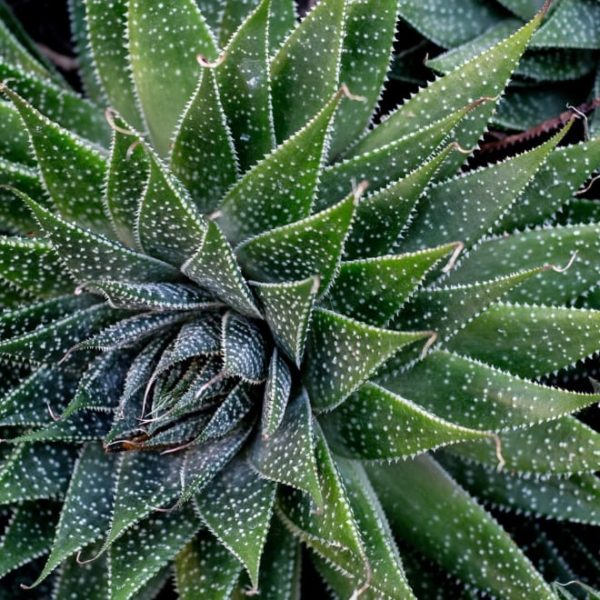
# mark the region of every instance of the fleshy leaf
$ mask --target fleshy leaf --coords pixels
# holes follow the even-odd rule
[[[393,40],[396,29],[396,21],[398,4],[397,0],[354,0],[347,3],[344,38],[340,66],[340,83],[347,85],[352,93],[363,98],[360,102],[353,102],[348,99],[343,100],[339,111],[336,115],[330,155],[334,157],[348,146],[367,126],[380,95],[389,64]]]
[[[0,467],[0,505],[11,504],[31,500],[49,499],[62,496],[67,488],[76,456],[76,450],[71,446],[61,444],[42,443],[17,445],[8,458]]]
[[[52,203],[64,218],[101,233],[111,233],[112,229],[105,214],[102,199],[106,162],[98,150],[46,118],[14,92],[4,87],[4,92],[10,97],[20,114],[29,132],[44,184],[52,199]]]
[[[68,557],[101,537],[109,526],[113,501],[113,491],[118,464],[117,455],[106,455],[99,444],[87,444],[74,468],[69,488],[64,502],[51,553],[42,572],[32,587],[39,585],[54,569]]]
[[[94,72],[111,106],[121,113],[128,122],[138,129],[143,129],[143,123],[139,110],[132,80],[127,47],[124,42],[126,33],[128,0],[113,0],[108,3],[102,0],[85,0],[87,39],[92,55]]]
[[[233,588],[237,582],[242,567],[237,558],[232,555],[221,543],[208,532],[201,532],[180,552],[175,560],[175,571],[178,594],[181,600],[195,600],[199,597],[208,600],[229,600]]]
[[[567,391],[526,381],[478,362],[444,351],[435,351],[413,367],[385,385],[391,390],[431,411],[438,416],[458,425],[486,431],[512,429],[560,417],[578,410],[598,401],[598,396]]]
[[[23,201],[28,205],[43,229],[47,233],[60,256],[81,283],[105,278],[137,283],[174,281],[180,277],[177,270],[163,262],[133,251],[118,243],[84,229],[78,227],[54,215],[48,210],[29,198],[23,197]]]
[[[48,552],[52,544],[54,529],[59,515],[55,505],[43,502],[34,503],[26,503],[16,507],[7,528],[4,533],[0,542],[0,576],[3,577],[8,573],[36,558]]]
[[[394,531],[441,565],[449,572],[479,589],[503,598],[516,600],[523,597],[533,596],[542,600],[553,600],[555,597],[542,578],[512,540],[488,513],[451,479],[433,459],[424,456],[405,462],[399,462],[392,465],[367,465],[367,472],[380,499]],[[433,520],[436,524],[435,528],[430,526]]]
[[[343,262],[325,302],[330,309],[355,319],[377,326],[384,326],[394,317],[409,298],[418,288],[426,275],[439,261],[455,249],[455,245],[447,245],[410,254],[388,256]],[[436,327],[426,327],[432,329]]]
[[[222,350],[224,371],[230,375],[240,377],[247,382],[259,382],[265,379],[268,366],[267,347],[264,335],[255,323],[234,313],[229,312],[224,316],[223,325],[223,345]]]
[[[313,307],[319,284],[318,278],[309,278],[298,282],[282,283],[253,283],[252,287],[261,302],[266,320],[270,327],[271,332],[277,344],[285,353],[299,367],[302,361],[306,337],[308,330]]]
[[[204,220],[196,208],[187,190],[168,171],[151,149],[147,147],[147,152],[150,169],[149,180],[140,203],[137,220],[137,237],[140,247],[149,255],[169,263],[179,266],[196,251],[202,243],[206,226]]]
[[[340,569],[354,576],[359,582],[355,589],[360,589],[368,577],[368,562],[354,515],[346,491],[321,431],[317,431],[316,453],[323,498],[322,508],[316,509],[309,497],[298,490],[281,489],[276,505],[277,514],[288,528],[302,541]]]
[[[184,274],[197,284],[206,289],[241,313],[253,317],[260,317],[260,313],[256,307],[252,294],[243,277],[232,250],[220,229],[214,222],[209,221],[203,242],[198,252],[183,265],[181,269]]]
[[[507,297],[509,301],[559,305],[574,301],[577,297],[596,285],[600,276],[600,238],[598,234],[599,229],[597,224],[538,229],[487,240],[476,247],[452,272],[447,282],[451,284],[468,283],[494,278],[513,273],[516,266],[521,269],[535,268],[547,263],[563,267],[570,263],[575,252],[577,253],[573,263],[566,274],[561,272],[547,272],[535,276],[511,292]]]
[[[431,332],[403,332],[380,329],[326,310],[318,309],[314,313],[312,326],[308,341],[305,371],[305,381],[312,404],[318,411],[331,410],[337,406],[372,375],[378,367],[402,348],[429,336]]]
[[[399,241],[403,231],[409,224],[411,215],[420,198],[453,147],[451,145],[404,177],[362,200],[358,205],[352,227],[345,245],[345,257],[350,260],[380,256],[390,253]]]
[[[320,276],[320,287],[319,292],[322,296],[327,290],[334,276],[341,258],[344,243],[350,226],[357,202],[357,197],[353,194],[330,208],[297,222],[272,230],[248,240],[236,248],[236,255],[247,275],[260,281],[278,283],[289,281],[296,281],[315,276]]]
[[[149,518],[130,529],[112,546],[110,551],[111,573],[111,600],[129,600],[154,575],[163,567],[171,562],[180,551],[200,529],[200,522],[190,507],[185,507],[180,511],[169,514],[160,514]]]
[[[258,476],[243,458],[237,458],[215,477],[208,487],[196,496],[196,503],[202,519],[208,527],[219,539],[246,567],[254,586],[258,585],[259,566],[271,518],[272,508],[275,496],[275,484]]]
[[[555,147],[569,130],[569,125],[544,144],[528,152],[494,165],[476,170],[433,187],[422,200],[401,247],[410,250],[419,249],[435,243],[448,242],[459,239],[469,247],[491,229],[494,225],[510,208]]]
[[[265,387],[262,412],[261,431],[263,438],[267,438],[274,434],[282,423],[291,393],[292,378],[290,370],[285,360],[283,360],[276,348],[271,355],[268,378]]]
[[[354,156],[383,146],[392,141],[441,119],[476,99],[485,97],[494,98],[500,95],[531,37],[539,25],[542,16],[538,15],[533,20],[507,39],[469,61],[447,76],[438,79],[420,91],[401,106],[353,147],[350,154]],[[494,109],[493,103],[489,102],[478,106],[459,128],[456,139],[462,146],[468,148],[476,144],[486,125]]]
[[[600,480],[593,474],[574,475],[567,479],[555,477],[545,479],[541,481],[531,478],[517,477],[479,465],[470,464],[445,456],[441,463],[465,489],[493,506],[503,509],[510,509],[530,515],[541,516],[553,519],[598,525],[600,521]]]
[[[273,59],[271,66],[273,109],[276,135],[278,142],[285,140],[304,126],[307,122],[327,100],[338,86],[345,12],[345,0],[323,0],[316,5],[287,39]],[[310,56],[310,68],[306,67]]]
[[[5,81],[9,84],[10,89],[21,97],[44,116],[74,134],[101,146],[106,146],[110,139],[110,130],[106,121],[97,106],[61,85],[57,85],[32,74],[27,74],[17,67],[1,62],[0,67],[0,80]]]
[[[136,138],[125,133],[126,122],[113,115],[114,124],[121,130],[114,129],[106,182],[106,207],[110,216],[111,222],[119,240],[131,247],[136,247],[137,243],[135,233],[139,205],[148,180],[149,168],[145,148],[140,144],[136,144]]]
[[[335,410],[323,417],[321,423],[327,435],[330,444],[336,453],[354,458],[369,460],[393,459],[410,457],[421,452],[460,441],[487,438],[486,434],[454,424],[426,411],[418,405],[373,383],[367,383],[362,386]]]
[[[113,307],[120,308],[160,311],[195,310],[214,307],[217,303],[208,295],[196,288],[181,284],[160,283],[138,284],[107,280],[96,283],[91,283],[89,287],[102,293]]]
[[[600,434],[571,416],[566,416],[556,420],[542,423],[527,428],[504,432],[500,436],[503,457],[506,471],[547,476],[551,474],[568,475],[575,473],[592,472],[597,469],[598,459],[600,455]],[[498,459],[492,445],[488,443],[468,442],[449,447],[448,451],[470,460],[497,467]]]
[[[44,240],[12,237],[0,237],[0,278],[37,297],[51,297],[72,292],[75,285],[70,275],[66,273],[51,245]]]
[[[271,11],[275,8],[273,0],[262,0],[235,33],[225,49],[225,61],[217,68],[217,79],[219,83],[223,105],[233,137],[241,170],[245,171],[269,152],[275,144],[270,101],[270,80],[268,54],[269,19]]]
[[[221,102],[214,69],[204,67],[197,88],[182,117],[175,136],[170,156],[170,164],[174,174],[179,178],[189,191],[194,204],[201,213],[209,213],[218,208],[221,198],[237,179],[237,167],[235,151]]]
[[[513,289],[549,267],[541,267],[488,281],[462,286],[439,287],[431,288],[417,292],[404,308],[395,321],[393,325],[406,329],[430,329],[435,331],[444,342],[452,337],[462,328],[484,311],[493,302],[501,298]]]
[[[268,438],[257,437],[251,449],[250,462],[262,477],[275,481],[305,492],[311,496],[318,506],[322,506],[323,501],[317,469],[317,465],[314,448],[314,424],[309,400],[306,393],[302,392],[290,401],[281,424],[277,430]]]
[[[229,191],[223,200],[219,214],[219,223],[229,239],[239,242],[249,237],[293,223],[308,216],[312,209],[315,192],[322,166],[331,120],[340,100],[341,92],[334,96],[310,122],[295,135],[287,139],[270,154],[246,173],[240,181]]]
[[[197,55],[202,55],[209,60],[214,60],[217,53],[214,40],[194,0],[183,0],[174,5],[146,0],[130,0],[128,15],[128,37],[132,74],[143,114],[159,154],[164,156],[168,153],[170,141],[182,112],[193,92],[198,70]]]
[[[505,304],[499,303],[491,306],[459,332],[449,344],[449,349],[459,354],[469,356],[508,371],[521,377],[534,378],[571,365],[595,353],[600,344],[597,334],[600,315],[599,311],[569,309],[562,307],[549,307]]]

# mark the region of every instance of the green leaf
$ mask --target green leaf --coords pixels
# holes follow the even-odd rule
[[[273,109],[276,136],[279,142],[287,139],[302,127],[319,109],[338,87],[340,66],[345,14],[345,0],[322,0],[311,11],[291,34],[274,57],[271,66]],[[310,68],[306,67],[310,56]]]
[[[296,23],[296,3],[292,0],[271,0],[270,9],[269,36],[269,46],[271,54],[275,54],[284,41],[292,31]]]
[[[110,233],[112,230],[105,215],[102,197],[106,165],[105,160],[98,150],[46,118],[18,95],[9,89],[3,91],[10,97],[22,118],[29,132],[43,181],[51,197],[53,205],[64,218],[101,233]]]
[[[359,582],[355,589],[360,589],[368,582],[370,569],[355,517],[342,480],[321,431],[317,431],[316,453],[323,498],[323,503],[317,510],[309,497],[298,490],[281,488],[276,505],[276,513],[290,531],[304,543],[335,565],[336,568],[354,576]]]
[[[203,489],[210,482],[213,477],[227,465],[238,452],[250,433],[249,423],[243,423],[225,437],[200,444],[194,445],[186,452],[181,475],[182,490],[178,505],[182,505]]]
[[[153,516],[131,528],[112,546],[110,551],[111,573],[110,583],[112,600],[129,600],[153,576],[164,566],[170,563],[173,559],[198,531],[200,527],[200,523],[193,510],[188,507],[177,512]]]
[[[545,161],[551,152],[569,130],[569,125],[548,141],[535,149],[497,164],[472,171],[467,174],[442,183],[432,188],[422,200],[401,246],[410,250],[426,247],[434,243],[449,242],[458,239],[471,247],[476,241],[491,230],[495,223],[505,215]]]
[[[47,553],[51,547],[55,526],[59,515],[55,505],[43,502],[26,503],[16,507],[0,542],[0,573],[1,577],[38,557]]]
[[[532,47],[538,48],[551,47],[600,49],[600,6],[593,0],[563,0],[554,12],[543,25],[531,40]]]
[[[80,283],[106,278],[135,283],[174,281],[179,278],[178,272],[172,267],[160,261],[133,251],[107,238],[78,227],[54,215],[48,210],[29,198],[21,196],[24,202],[28,205],[43,229],[48,235],[61,258],[74,274]]]
[[[52,443],[42,443],[40,444],[23,444],[16,446],[7,459],[0,467],[0,504],[4,505],[31,500],[52,499],[62,496],[67,488],[76,456],[76,449],[68,445]]]
[[[118,308],[159,311],[196,310],[214,307],[218,304],[209,296],[197,288],[182,284],[160,283],[138,284],[115,281],[102,281],[98,283],[92,283],[89,287],[99,291],[106,297],[111,306]]]
[[[308,341],[304,378],[312,404],[318,411],[330,411],[341,403],[364,382],[388,359],[402,348],[428,336],[431,332],[403,332],[380,329],[326,310],[319,309],[314,312],[313,321]]]
[[[55,600],[71,600],[85,590],[87,600],[106,600],[109,596],[108,560],[104,557],[101,557],[95,561],[81,566],[74,557],[64,561],[56,587]]]
[[[253,317],[260,317],[260,313],[256,307],[254,299],[250,290],[243,277],[232,250],[220,229],[213,221],[209,221],[203,241],[197,253],[193,256],[181,267],[181,271],[190,279],[213,294],[240,313]]]
[[[457,284],[470,283],[511,274],[516,268],[523,269],[537,268],[541,265],[548,264],[563,266],[568,264],[576,251],[576,258],[567,273],[548,271],[535,276],[508,294],[507,299],[514,302],[535,303],[550,305],[562,305],[573,302],[577,297],[595,286],[600,276],[600,264],[598,260],[600,249],[600,241],[597,224],[576,226],[544,228],[486,240],[470,252],[451,273],[446,283]]]
[[[592,472],[597,469],[598,459],[600,455],[600,435],[589,427],[572,417],[566,416],[556,420],[538,424],[530,427],[501,433],[500,438],[503,457],[506,471],[547,476],[551,474],[560,475],[568,475],[578,473]],[[497,467],[499,461],[492,444],[477,442],[468,442],[451,447],[448,451],[470,460]]]
[[[251,321],[232,312],[227,312],[223,319],[222,347],[223,367],[224,372],[232,376],[240,377],[245,381],[257,383],[265,379],[268,366],[267,347],[267,341],[259,327]]]
[[[74,51],[78,58],[79,67],[78,72],[85,95],[99,105],[103,105],[106,101],[105,92],[99,80],[89,44],[89,33],[87,24],[87,20],[85,0],[67,0],[67,4],[71,28],[71,39]],[[69,587],[70,583],[67,583],[65,589]]]
[[[258,476],[243,458],[237,458],[215,477],[211,484],[196,496],[196,502],[200,516],[209,529],[216,535],[226,548],[244,564],[255,588],[258,584],[260,561],[270,523],[272,508],[275,496],[275,484]]]
[[[138,211],[136,231],[139,246],[146,254],[178,266],[193,254],[202,243],[206,225],[188,192],[168,171],[151,149],[147,147],[147,154],[150,167],[149,180],[143,195]]]
[[[451,145],[404,177],[362,200],[358,205],[352,227],[345,245],[345,257],[350,260],[380,256],[390,253],[400,239],[403,231],[408,225],[413,211],[423,193],[446,158],[453,149]]]
[[[298,282],[278,283],[253,283],[252,288],[261,302],[265,317],[275,341],[284,352],[299,367],[302,361],[306,337],[309,327],[313,306],[319,285],[319,278],[313,277]]]
[[[128,0],[112,0],[108,3],[101,0],[85,0],[86,14],[87,37],[93,61],[94,72],[111,106],[121,113],[136,129],[143,129],[143,123],[140,115],[131,75],[127,47],[124,41],[126,36]]]
[[[214,40],[194,0],[182,0],[174,6],[166,3],[157,3],[152,0],[129,0],[128,23],[129,48],[132,73],[142,111],[159,154],[165,156],[168,152],[170,142],[180,116],[194,90],[198,67],[196,58],[199,53],[210,60],[215,60],[217,52]]]
[[[142,144],[136,144],[135,138],[125,133],[127,124],[116,116],[112,116],[118,129],[114,130],[106,180],[106,208],[118,239],[130,247],[136,247],[135,227],[137,220],[139,204],[147,184],[149,173],[149,167],[146,152]]]
[[[594,474],[573,475],[567,479],[556,477],[541,479],[518,477],[479,465],[465,463],[450,456],[445,456],[442,461],[443,465],[465,489],[493,506],[504,510],[509,509],[533,516],[597,525],[600,521],[600,480]]]
[[[330,208],[297,222],[277,228],[252,238],[236,247],[236,255],[247,275],[260,281],[278,283],[303,280],[309,277],[320,276],[320,295],[325,294],[336,272],[343,250],[343,245],[349,230],[357,202],[355,194],[350,194],[347,198]]]
[[[138,523],[153,511],[173,500],[179,491],[179,477],[184,457],[180,454],[172,454],[162,455],[156,452],[131,452],[125,454],[120,467],[114,495],[114,510],[110,529],[100,554],[107,549],[128,530]],[[174,512],[169,518],[178,514]]]
[[[525,190],[517,202],[496,227],[496,231],[510,231],[527,225],[531,226],[543,224],[562,206],[570,200],[575,192],[583,185],[590,174],[600,167],[600,138],[565,147],[556,148],[549,156],[546,162],[539,170],[530,184]]]
[[[445,570],[477,588],[499,597],[516,600],[527,597],[551,600],[555,598],[540,575],[496,521],[453,481],[433,459],[423,456],[410,461],[381,466],[368,463],[366,469],[396,534],[408,540],[422,552],[443,566]]]
[[[180,121],[174,140],[170,156],[170,164],[174,174],[179,178],[189,191],[194,204],[201,213],[209,213],[218,208],[221,199],[227,190],[236,182],[238,170],[235,151],[228,124],[224,114],[214,69],[204,67],[197,88]]]
[[[235,144],[241,170],[245,171],[264,156],[269,153],[274,145],[274,135],[270,101],[270,82],[268,49],[269,19],[274,8],[272,0],[262,0],[256,9],[251,12],[229,42],[224,52],[226,58],[216,71],[223,105]],[[233,4],[229,1],[227,7]]]
[[[430,288],[416,292],[394,321],[394,328],[407,329],[433,329],[445,343],[480,314],[485,311],[490,304],[506,295],[509,291],[517,287],[548,267],[539,268],[520,272],[490,281],[461,286],[439,287]]]
[[[565,368],[595,353],[600,345],[599,328],[600,312],[560,307],[529,306],[498,303],[492,305],[457,334],[449,344],[448,348],[459,354],[472,357],[522,377],[530,378],[541,377],[559,369]]]
[[[110,410],[117,407],[127,372],[130,367],[134,351],[129,353],[118,348],[118,350],[102,354],[93,361],[81,378],[75,394],[62,414],[63,419],[67,418],[76,412],[85,409]]]
[[[5,354],[16,357],[28,362],[46,363],[59,360],[77,344],[117,320],[121,315],[105,304],[98,304],[87,308],[75,311],[68,316],[39,327],[32,331],[4,339],[0,343],[0,354]]]
[[[268,378],[265,387],[263,402],[261,426],[261,436],[266,439],[273,435],[282,423],[289,400],[291,392],[292,378],[290,370],[286,362],[280,355],[277,349],[274,349],[270,361]]]
[[[418,405],[373,383],[367,383],[362,386],[334,411],[325,415],[321,422],[331,446],[336,453],[354,458],[372,460],[407,458],[424,451],[461,441],[488,438],[486,434],[444,420],[425,410]]]
[[[336,459],[336,465],[339,472],[351,506],[353,515],[359,529],[367,560],[371,570],[370,578],[366,589],[367,597],[394,599],[400,597],[414,600],[414,595],[405,576],[401,560],[391,531],[387,519],[363,468],[359,463],[343,459]],[[360,583],[355,573],[348,573],[351,579],[355,579],[355,585]]]
[[[117,455],[106,455],[100,444],[86,444],[74,468],[71,480],[62,509],[60,518],[51,552],[42,572],[31,587],[36,587],[65,559],[101,537],[109,527],[113,501],[112,491],[115,483],[118,462]]]
[[[0,422],[1,426],[38,425],[45,425],[52,422],[51,410],[58,412],[63,409],[75,391],[77,386],[76,376],[57,367],[42,367],[36,370],[29,376],[23,380],[0,399]]]
[[[219,215],[219,223],[229,239],[238,242],[252,236],[290,224],[307,217],[312,209],[315,193],[324,160],[328,134],[332,118],[340,99],[340,92],[334,96],[310,122],[295,135],[288,139],[249,171],[228,193],[223,200]]]
[[[461,107],[439,121],[419,129],[415,129],[404,135],[392,138],[386,144],[329,166],[323,172],[319,187],[316,207],[320,209],[327,207],[347,193],[353,182],[367,181],[371,192],[383,191],[391,184],[399,184],[399,180],[403,179],[422,166],[432,155],[451,135],[460,122],[476,109],[484,100]],[[450,148],[448,148],[442,157],[437,157],[440,161],[447,157]],[[437,165],[430,174],[439,168],[439,161]]]
[[[69,89],[25,72],[17,67],[0,62],[0,79],[6,82],[12,92],[19,95],[45,117],[74,134],[105,147],[110,141],[110,129],[103,115],[97,106]]]
[[[0,237],[0,277],[14,285],[19,289],[43,298],[71,293],[75,285],[70,275],[66,272],[52,246],[46,240],[11,237]]]
[[[445,48],[458,46],[474,38],[496,23],[502,16],[502,12],[495,6],[473,0],[428,0],[424,2],[416,0],[400,0],[400,16],[408,22],[425,37],[431,40],[437,45]]]
[[[35,166],[35,159],[32,153],[28,134],[23,126],[23,122],[17,110],[9,102],[0,102],[0,157],[11,162],[31,166]]]
[[[336,116],[330,155],[335,157],[356,139],[368,125],[373,112],[379,99],[388,68],[396,26],[396,21],[398,4],[397,0],[354,0],[347,3],[347,11],[339,77],[340,82],[348,86],[352,93],[363,98],[361,102],[344,99]]]
[[[234,586],[237,582],[242,567],[237,559],[215,538],[207,532],[201,532],[180,552],[175,560],[175,570],[177,590],[181,600],[195,600],[199,597],[208,600],[229,600]]]
[[[393,140],[407,135],[411,132],[430,125],[479,98],[494,98],[500,95],[531,37],[539,25],[541,19],[539,15],[510,37],[466,63],[459,69],[444,77],[438,79],[420,91],[396,110],[386,119],[352,147],[350,155],[353,156],[379,148]],[[462,146],[468,148],[476,144],[487,124],[494,109],[494,103],[488,102],[477,107],[459,128],[456,139]],[[427,9],[427,4],[419,3],[419,7]]]
[[[317,463],[314,447],[314,424],[309,400],[306,393],[302,392],[290,401],[280,426],[269,438],[257,437],[252,445],[249,459],[251,464],[263,478],[269,479],[303,491],[310,495],[318,506],[322,506],[323,502],[317,469]]]
[[[26,235],[36,229],[36,223],[31,213],[21,200],[15,196],[14,192],[3,186],[13,186],[45,205],[49,204],[40,182],[37,170],[21,165],[0,159],[0,222],[2,229],[8,232]]]
[[[539,11],[544,3],[544,0],[498,0],[501,4],[523,20],[528,20],[534,17],[537,11]]]
[[[473,360],[444,351],[435,351],[406,372],[396,377],[393,382],[386,383],[386,387],[439,416],[457,425],[485,431],[495,431],[513,429],[561,417],[598,401],[598,396],[567,391],[526,381]]]
[[[242,567],[237,559],[209,533],[202,532],[193,539],[179,554],[175,560],[175,574],[177,585],[177,591],[181,600],[195,600],[199,597],[209,600],[229,600],[232,591],[239,578]]]
[[[259,583],[260,596],[261,600],[299,600],[301,568],[301,552],[300,545],[293,535],[284,527],[279,519],[274,517],[272,521],[264,551]]]
[[[328,308],[352,318],[377,326],[384,326],[398,313],[401,308],[420,286],[427,273],[442,259],[455,249],[455,245],[448,245],[409,254],[371,258],[341,263],[339,272],[325,301]]]

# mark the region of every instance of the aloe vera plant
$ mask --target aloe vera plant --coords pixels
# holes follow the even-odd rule
[[[595,0],[560,0],[553,3],[541,26],[532,37],[527,51],[517,67],[509,89],[492,120],[497,127],[513,130],[532,128],[542,121],[556,117],[569,105],[587,107],[587,101],[600,97],[600,4]],[[448,73],[464,62],[517,30],[543,6],[545,0],[400,0],[399,9],[404,23],[423,36],[398,52],[392,77],[411,80],[424,77],[416,65],[425,60],[428,67],[439,73]],[[600,120],[594,116],[590,121],[593,136],[600,131]],[[430,42],[435,45],[429,48],[426,42]]]
[[[214,1],[72,0],[71,12],[86,98],[72,91],[2,7],[0,210],[0,388],[0,598],[153,599],[171,584],[180,599],[298,599],[306,561],[311,561],[330,594],[339,599],[475,598],[482,594],[503,599],[593,598],[600,575],[594,526],[600,525],[599,435],[585,420],[585,410],[600,400],[592,385],[571,391],[587,371],[583,361],[600,350],[600,225],[576,194],[600,163],[600,138],[559,146],[571,124],[530,151],[475,170],[461,171],[545,15],[546,6],[518,30],[419,91],[376,125],[371,123],[386,79],[397,20],[397,0],[322,0],[298,23],[292,0]]]

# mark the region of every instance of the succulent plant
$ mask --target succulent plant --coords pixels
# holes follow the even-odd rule
[[[554,118],[564,111],[567,105],[585,105],[589,99],[600,98],[600,6],[596,0],[559,0],[553,4],[541,27],[534,35],[493,121],[496,126],[511,130],[528,129],[547,119]],[[397,63],[393,76],[412,79],[426,77],[427,73],[418,69],[418,63],[426,62],[427,66],[439,73],[448,73],[462,63],[515,31],[541,8],[544,0],[400,0],[400,13],[404,21],[423,36],[398,52]],[[600,119],[591,118],[590,126],[596,136],[600,131]]]
[[[419,91],[376,125],[372,121],[385,81],[396,28],[397,0],[321,0],[298,25],[292,0],[231,1],[73,0],[72,17],[86,99],[74,92],[2,7],[0,211],[0,342],[2,395],[0,401],[0,598],[154,598],[174,575],[177,596],[185,600],[256,597],[277,600],[298,599],[304,561],[311,561],[331,593],[340,599],[468,598],[484,593],[501,599],[591,598],[599,579],[596,526],[600,524],[599,435],[585,420],[584,410],[600,400],[580,363],[600,350],[600,228],[594,208],[574,196],[600,164],[600,139],[559,147],[570,124],[537,148],[481,168],[460,170],[481,136],[547,7],[511,35]]]

